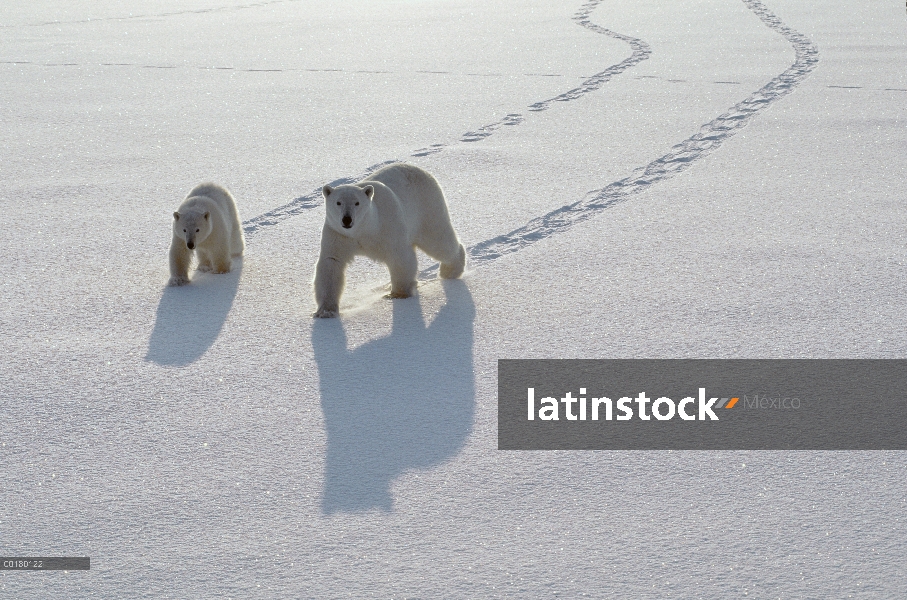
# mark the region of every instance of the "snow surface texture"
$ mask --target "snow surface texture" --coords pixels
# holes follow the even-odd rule
[[[129,8],[119,2],[0,6],[0,125],[4,129],[0,197],[4,216],[0,374],[1,554],[92,556],[91,572],[2,574],[2,597],[653,597],[904,597],[905,461],[897,452],[500,452],[496,451],[496,359],[522,357],[905,357],[904,296],[907,17],[898,3],[804,5],[796,2],[590,2],[581,6],[543,2],[224,2],[193,0]],[[470,250],[473,270],[461,281],[437,282],[426,259],[418,298],[383,301],[386,270],[365,260],[350,269],[341,320],[312,321],[311,281],[321,229],[320,186],[354,181],[396,159],[417,162],[443,183],[457,231]],[[200,274],[185,288],[166,288],[170,214],[193,185],[210,178],[235,194],[248,237],[247,255],[229,275]]]

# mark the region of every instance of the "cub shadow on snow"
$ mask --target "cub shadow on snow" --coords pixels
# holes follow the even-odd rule
[[[145,359],[162,365],[185,366],[199,359],[212,345],[217,338],[231,308],[237,292],[242,270],[242,259],[234,259],[232,271],[226,274],[194,273],[190,284],[178,287],[166,287],[157,309],[155,324],[149,340],[148,349]]]
[[[324,514],[365,511],[376,508],[388,512],[392,510],[391,484],[395,477],[408,469],[424,469],[441,464],[459,453],[472,427],[475,399],[473,368],[473,329],[475,306],[467,285],[461,280],[441,281],[447,300],[430,325],[425,326],[418,297],[393,301],[392,331],[388,336],[371,341],[353,350],[348,350],[345,332],[340,319],[318,319],[313,322],[312,341],[320,379],[320,389],[327,436],[326,466],[322,508]]]

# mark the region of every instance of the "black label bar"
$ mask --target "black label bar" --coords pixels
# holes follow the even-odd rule
[[[0,557],[0,570],[90,570],[90,557]]]

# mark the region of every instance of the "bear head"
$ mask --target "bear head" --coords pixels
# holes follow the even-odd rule
[[[174,212],[173,231],[175,236],[185,241],[186,246],[189,250],[193,250],[209,236],[212,230],[212,219],[209,211],[194,209],[184,210],[181,212]]]
[[[374,195],[374,187],[370,185],[359,186],[346,184],[331,188],[328,184],[323,187],[323,195],[325,199],[326,213],[326,221],[331,228],[345,236],[355,236],[371,210],[371,205]]]

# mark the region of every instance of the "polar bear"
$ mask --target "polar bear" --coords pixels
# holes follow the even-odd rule
[[[243,233],[234,199],[228,190],[216,183],[205,183],[195,186],[173,216],[173,234],[170,252],[170,286],[181,286],[189,283],[188,270],[193,251],[197,252],[199,272],[228,273],[231,269],[232,257],[242,256],[245,247]]]
[[[391,276],[391,298],[407,298],[415,291],[418,267],[415,246],[440,262],[440,278],[459,278],[465,269],[466,253],[452,226],[446,201],[440,186],[433,176],[419,167],[399,162],[384,168],[362,181],[333,188],[326,184],[322,191],[325,199],[326,215],[314,282],[314,291],[317,308],[314,317],[328,318],[338,316],[340,297],[344,289],[346,267],[358,254],[386,264]]]

